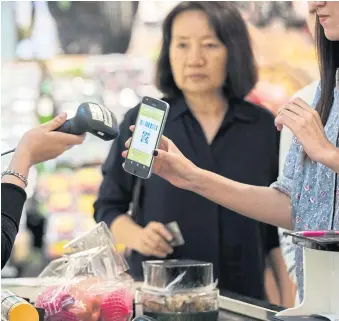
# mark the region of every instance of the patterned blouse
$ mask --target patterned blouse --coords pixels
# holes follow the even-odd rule
[[[339,230],[339,175],[329,168],[322,164],[312,161],[303,162],[303,147],[294,136],[290,150],[286,158],[283,174],[271,186],[286,194],[291,197],[292,217],[293,225],[295,230],[328,230],[332,229]],[[328,120],[325,126],[325,133],[330,142],[339,148],[339,68],[336,74],[337,87],[334,90],[334,100]],[[300,300],[303,298],[303,267],[302,248],[297,245],[295,253],[297,281]],[[312,106],[315,106],[320,97],[320,87],[319,85]]]

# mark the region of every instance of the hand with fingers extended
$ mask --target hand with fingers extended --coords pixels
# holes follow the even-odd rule
[[[26,132],[23,136],[17,148],[16,147],[15,157],[20,156],[21,160],[26,162],[30,166],[40,163],[44,161],[56,158],[58,156],[75,145],[81,144],[84,140],[84,136],[79,136],[53,131],[65,123],[67,119],[67,113],[63,113],[50,121],[34,128]]]
[[[309,106],[306,102],[299,98],[295,98],[285,105],[279,110],[278,115],[275,120],[275,124],[278,130],[282,130],[283,126],[286,126],[290,129],[301,144],[306,153],[313,161],[322,162],[322,159],[327,153],[335,148],[327,138],[325,134],[324,128],[318,112]]]
[[[145,256],[152,256],[162,258],[166,258],[168,255],[173,253],[173,250],[169,243],[173,240],[173,237],[167,230],[163,224],[158,222],[151,222],[145,227],[140,229],[138,233],[135,234],[134,239],[133,245],[133,249]]]
[[[152,172],[165,179],[175,186],[184,189],[189,189],[190,185],[195,173],[199,168],[196,166],[189,160],[185,157],[171,140],[164,136],[162,136],[159,143],[158,149],[154,151],[153,156],[154,156],[153,171]],[[131,137],[125,142],[125,146],[128,150],[131,142]],[[127,149],[121,154],[125,159],[127,156]],[[130,129],[133,133],[135,127],[136,126],[131,126]]]

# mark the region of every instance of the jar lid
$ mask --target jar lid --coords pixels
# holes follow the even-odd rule
[[[158,260],[156,261],[147,261],[143,262],[144,284],[144,288],[162,291],[174,291],[194,289],[206,287],[213,285],[214,280],[213,277],[213,264],[205,262],[190,260]]]

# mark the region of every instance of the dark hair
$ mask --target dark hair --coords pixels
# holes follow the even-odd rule
[[[208,1],[189,1],[179,3],[168,15],[164,21],[163,26],[163,42],[157,64],[156,83],[159,90],[167,97],[172,98],[182,93],[175,83],[170,65],[169,54],[173,21],[182,12],[194,10],[202,10],[207,16],[210,24],[220,41],[224,44],[228,51],[227,74],[223,88],[225,94],[229,99],[234,98],[242,99],[252,90],[256,83],[258,78],[257,69],[251,45],[248,31],[245,23],[235,5],[230,2]]]
[[[321,81],[321,93],[319,101],[317,103],[316,108],[323,123],[324,127],[328,119],[330,113],[334,98],[334,89],[336,85],[336,81],[335,77],[337,68],[339,68],[339,41],[331,41],[327,39],[325,35],[324,30],[319,21],[319,17],[317,17],[316,26],[316,44],[319,64]]]

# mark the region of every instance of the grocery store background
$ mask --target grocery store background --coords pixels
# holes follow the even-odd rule
[[[2,60],[1,103],[1,150],[4,151],[15,147],[23,133],[32,127],[48,120],[61,111],[66,111],[71,118],[80,103],[87,101],[98,102],[110,108],[120,121],[128,109],[134,107],[144,95],[162,97],[153,84],[154,69],[161,39],[161,24],[165,16],[178,1],[137,2],[127,1],[104,2],[100,1],[87,2],[57,1],[53,2],[1,1],[1,56]],[[29,177],[28,199],[11,260],[2,272],[2,277],[36,276],[49,261],[63,255],[63,244],[96,225],[93,219],[93,205],[101,180],[100,164],[104,161],[111,144],[88,135],[84,144],[69,151],[57,159],[37,166]],[[260,71],[260,80],[248,99],[261,104],[274,112],[298,90],[318,78],[317,67],[313,43],[306,25],[307,5],[305,1],[261,2],[237,2],[248,23]],[[2,170],[8,166],[11,156],[2,157]]]

